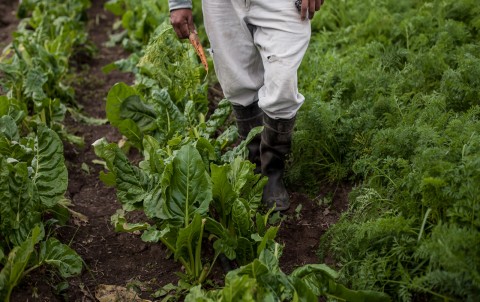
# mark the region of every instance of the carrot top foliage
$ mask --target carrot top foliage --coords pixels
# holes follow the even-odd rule
[[[423,296],[455,300],[472,301],[480,294],[480,198],[480,121],[480,45],[479,41],[480,9],[474,0],[450,1],[340,1],[334,5],[326,5],[322,14],[312,25],[317,31],[300,73],[301,90],[308,100],[299,116],[289,177],[291,182],[309,182],[312,187],[318,184],[318,174],[331,181],[349,179],[362,183],[351,193],[349,210],[335,226],[322,238],[320,254],[333,253],[341,269],[342,278],[355,288],[383,290],[402,301],[410,301]]]

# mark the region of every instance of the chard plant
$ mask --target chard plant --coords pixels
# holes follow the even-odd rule
[[[51,1],[44,0],[38,1],[27,0],[20,3],[18,12],[18,16],[22,19],[14,36],[12,43],[5,49],[0,57],[0,71],[4,75],[0,80],[0,86],[11,103],[27,114],[24,126],[35,127],[33,124],[41,123],[56,131],[64,139],[79,144],[83,143],[82,139],[68,133],[62,124],[68,106],[75,106],[73,89],[66,83],[69,70],[69,61],[76,49],[86,44],[87,38],[82,18],[85,10],[90,6],[90,1],[80,1],[66,0],[52,5]]]
[[[370,301],[374,302],[391,301],[387,294],[371,291],[356,291],[348,289],[337,282],[339,274],[324,264],[308,264],[296,269],[289,275],[285,274],[279,267],[279,259],[282,253],[282,247],[278,243],[270,242],[266,248],[262,250],[258,258],[248,264],[228,273],[225,279],[225,285],[222,289],[206,291],[199,286],[192,287],[184,300],[188,302],[198,301],[207,302],[213,302],[220,301],[224,302],[243,301],[247,302],[262,301],[317,301],[319,296],[324,296],[331,300],[340,301],[365,302]]]
[[[141,51],[143,47],[151,41],[151,38],[160,25],[168,21],[169,15],[168,4],[161,0],[148,0],[139,2],[134,0],[110,0],[105,3],[104,8],[120,18],[120,20],[113,25],[114,29],[119,29],[121,26],[124,30],[111,36],[110,44],[121,43],[124,48],[133,52]],[[197,24],[203,24],[202,19],[201,4],[201,0],[193,0],[193,13]],[[199,32],[204,32],[201,28]]]
[[[161,242],[167,246],[174,256],[185,268],[184,281],[195,284],[203,283],[220,253],[228,253],[231,259],[235,259],[235,252],[231,244],[225,242],[232,234],[225,232],[225,228],[210,215],[211,202],[231,207],[230,201],[236,200],[240,203],[235,206],[240,209],[244,204],[251,204],[245,227],[239,234],[249,238],[253,229],[249,224],[253,209],[257,210],[265,180],[253,173],[254,165],[238,156],[245,153],[245,143],[225,154],[222,158],[236,157],[235,161],[230,165],[219,166],[214,163],[222,163],[221,151],[237,137],[236,132],[231,129],[215,139],[211,137],[231,112],[230,105],[225,101],[221,102],[218,109],[205,121],[204,115],[195,116],[191,112],[191,106],[187,104],[184,115],[171,101],[166,91],[152,90],[152,98],[142,97],[135,89],[124,84],[118,84],[112,88],[107,101],[110,122],[117,123],[122,130],[122,122],[137,125],[138,133],[124,132],[135,144],[143,149],[145,159],[137,167],[132,164],[117,144],[110,144],[103,139],[99,140],[94,144],[97,155],[105,160],[109,172],[100,177],[108,184],[114,184],[117,188],[117,196],[124,209],[111,218],[118,231],[143,231],[142,239],[148,242]],[[202,264],[202,243],[209,234],[215,235],[215,255],[212,263]],[[148,218],[154,220],[155,224],[144,223],[128,224],[123,211],[129,211],[142,208]],[[226,184],[222,182],[222,170],[229,173],[235,189],[222,193]],[[219,207],[216,213],[230,222],[229,228],[233,231],[234,222],[241,223],[226,212],[221,213]],[[247,140],[251,140],[261,129],[257,129]],[[276,232],[270,231],[267,238],[273,238]],[[135,112],[150,112],[151,114],[136,115]],[[257,235],[258,240],[262,241],[265,234]],[[252,251],[244,259],[252,259]],[[265,217],[262,221],[263,229],[267,220]],[[252,250],[252,243],[245,250]],[[121,119],[130,115],[132,119]],[[139,138],[143,139],[140,146]],[[240,196],[245,198],[242,203]],[[191,126],[196,121],[197,125]]]
[[[69,201],[65,199],[64,195],[67,188],[67,170],[64,163],[62,142],[56,133],[44,126],[39,126],[36,132],[22,137],[15,121],[10,115],[5,115],[0,118],[0,236],[2,240],[0,246],[0,298],[4,301],[9,301],[12,290],[27,273],[43,265],[55,267],[62,277],[69,277],[80,273],[82,268],[82,260],[74,250],[50,236],[45,235],[45,225],[50,225],[59,220],[64,221],[68,218],[68,209]],[[44,223],[43,217],[47,213],[56,217]]]
[[[73,104],[73,90],[65,84],[69,60],[75,49],[87,40],[83,22],[84,13],[91,3],[87,0],[65,0],[52,2],[48,0],[25,0],[19,3],[18,16],[22,19],[11,43],[0,55],[1,89],[5,94],[0,97],[0,300],[9,302],[12,291],[27,274],[43,265],[53,268],[64,278],[79,274],[82,269],[82,260],[76,252],[52,236],[53,226],[68,220],[70,201],[64,197],[68,181],[67,170],[64,163],[62,138],[80,144],[82,140],[66,132],[62,124],[67,104]]]

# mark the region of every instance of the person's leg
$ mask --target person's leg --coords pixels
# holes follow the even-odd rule
[[[250,29],[244,21],[245,13],[244,9],[239,4],[244,1],[234,0],[202,0],[204,19],[204,23],[208,38],[211,46],[211,50],[214,62],[215,71],[226,98],[235,105],[247,106],[258,100],[258,91],[263,85],[263,68],[262,59],[258,51],[253,42],[253,37]]]
[[[255,44],[261,55],[264,69],[264,84],[259,91],[259,106],[268,116],[274,119],[292,119],[304,101],[304,96],[299,93],[297,85],[297,72],[308,46],[311,34],[310,23],[308,19],[302,21],[293,0],[264,1],[258,0],[251,0],[251,4],[246,21],[254,27],[253,34]]]
[[[289,197],[283,182],[286,155],[291,151],[291,139],[296,113],[304,101],[304,97],[298,92],[297,83],[297,71],[310,41],[310,24],[308,20],[302,21],[293,1],[289,0],[268,1],[252,0],[247,20],[254,26],[254,41],[261,55],[265,71],[264,78],[264,84],[259,91],[259,106],[265,112],[264,119],[264,130],[261,137],[261,145],[260,149],[261,155],[262,173],[270,179],[264,189],[263,202],[269,208],[275,206],[277,210],[286,210],[289,206]]]
[[[263,112],[258,106],[258,91],[263,84],[263,77],[264,73],[262,59],[253,41],[252,30],[244,21],[245,16],[248,11],[244,0],[203,0],[204,23],[211,46],[216,74],[226,98],[232,103],[240,136],[244,140],[252,128],[262,125]],[[248,146],[249,152],[249,159],[260,168],[260,137],[256,137]]]
[[[258,101],[257,101],[247,106],[237,105],[233,104],[233,111],[236,118],[236,121],[240,137],[242,140],[246,138],[251,130],[256,127],[263,125],[263,117],[264,113],[258,106]],[[256,165],[255,173],[260,173],[261,171],[260,144],[261,140],[261,136],[257,134],[250,142],[247,146],[249,152],[248,159]]]

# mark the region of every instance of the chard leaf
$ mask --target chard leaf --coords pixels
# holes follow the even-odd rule
[[[211,217],[207,217],[206,219],[206,223],[205,228],[208,232],[218,237],[219,238],[221,238],[225,236],[229,236],[228,232],[223,225],[212,218]]]
[[[62,277],[66,278],[72,276],[77,275],[81,272],[82,268],[82,260],[80,256],[72,249],[55,238],[50,238],[45,242],[41,242],[40,246],[39,263],[42,264],[44,263],[48,265],[54,266],[59,272]]]
[[[165,229],[161,231],[156,228],[158,227],[154,226],[150,226],[149,228],[142,233],[141,239],[146,242],[157,243],[164,234],[161,233],[164,231],[169,231],[169,229]]]
[[[158,131],[156,136],[161,144],[165,144],[168,140],[172,138],[176,132],[182,133],[184,130],[187,124],[186,118],[178,108],[172,101],[166,89],[161,90],[154,90],[152,93],[152,99],[150,100],[153,106],[155,107],[157,119],[156,120]]]
[[[245,185],[249,179],[249,175],[252,174],[255,167],[255,165],[246,160],[245,160],[240,157],[236,157],[234,161],[231,164],[231,170],[229,174],[229,178],[232,184],[234,191],[239,195]]]
[[[265,301],[275,301],[272,299],[259,299],[258,294],[258,285],[255,279],[244,275],[233,279],[228,282],[225,287],[221,292],[221,301],[231,302],[238,301],[246,302]]]
[[[270,273],[277,274],[281,272],[279,265],[279,260],[281,256],[282,252],[282,246],[279,244],[274,242],[274,243],[269,245],[259,254],[259,258],[258,259],[265,265],[266,265]]]
[[[12,289],[17,285],[29,262],[31,256],[34,251],[35,245],[43,238],[44,234],[43,227],[37,225],[32,229],[29,237],[22,243],[18,246],[15,246],[10,252],[5,265],[0,272],[0,300],[5,301],[9,301]]]
[[[219,300],[217,299],[213,299],[208,296],[210,296],[214,295],[213,290],[212,291],[208,291],[208,294],[206,291],[202,290],[201,285],[196,285],[198,286],[191,287],[188,294],[185,298],[184,302],[214,302]]]
[[[252,129],[247,136],[245,140],[244,140],[232,150],[229,151],[225,153],[222,157],[222,161],[225,162],[232,162],[236,157],[247,158],[247,157],[248,152],[246,146],[250,143],[253,138],[260,134],[263,130],[263,126],[259,126]]]
[[[238,195],[234,191],[232,186],[228,180],[228,174],[231,169],[229,165],[218,166],[212,163],[210,167],[211,173],[212,185],[213,201],[213,205],[216,210],[221,216],[222,223],[226,225],[225,217],[231,213],[231,209],[234,201]]]
[[[252,261],[255,257],[255,253],[253,247],[252,242],[246,238],[242,237],[237,238],[236,258],[237,260],[240,265],[244,265]]]
[[[229,236],[225,236],[223,237],[218,239],[214,242],[213,246],[216,252],[219,253],[223,253],[228,259],[232,260],[236,259],[237,255],[236,253],[237,241],[235,237]]]
[[[126,156],[117,146],[115,152],[115,157],[113,161],[114,171],[116,176],[117,196],[119,200],[126,210],[131,210],[139,206],[139,204],[143,201],[150,190],[152,181],[144,171],[132,165]]]
[[[229,101],[225,99],[222,99],[224,100],[220,101],[217,107],[206,123],[206,127],[204,131],[206,138],[210,138],[219,128],[219,127],[223,126],[230,115],[232,111],[231,105]]]
[[[278,231],[279,227],[275,227],[271,226],[266,232],[257,248],[257,255],[260,255],[262,251],[264,251],[266,247],[270,240],[274,240]]]
[[[316,296],[308,286],[301,280],[297,278],[291,278],[291,281],[293,286],[295,290],[294,291],[293,301],[306,302],[312,301],[316,301],[318,300],[318,296]]]
[[[263,236],[265,234],[266,230],[267,221],[266,221],[264,216],[261,214],[257,212],[256,214],[255,221],[256,221],[257,233],[261,236]]]
[[[44,126],[39,126],[37,136],[35,143],[34,156],[32,163],[33,173],[32,180],[34,187],[34,193],[46,207],[51,208],[64,198],[65,191],[67,190],[68,180],[67,168],[64,163],[63,149],[63,145],[57,134],[53,131]]]
[[[220,134],[215,140],[215,147],[221,150],[223,150],[225,147],[230,146],[237,141],[239,136],[237,127],[235,125],[231,125]],[[234,150],[230,150],[223,155],[221,159],[222,162],[231,162],[235,157],[235,155],[231,152]]]
[[[163,208],[165,201],[165,195],[164,191],[165,191],[162,181],[156,185],[154,189],[149,192],[145,197],[143,205],[144,211],[148,218],[158,218],[163,219],[166,217],[163,213]]]
[[[113,162],[115,158],[116,151],[115,151],[118,147],[116,144],[112,143],[108,143],[108,142],[105,138],[101,138],[94,142],[92,145],[94,148],[95,155],[105,160],[107,166],[109,170],[113,171]]]
[[[304,278],[309,275],[312,274],[319,274],[323,276],[328,279],[332,279],[334,280],[338,278],[338,273],[325,264],[309,264],[298,268],[293,271],[290,275],[290,276],[298,278]]]
[[[120,117],[123,119],[129,119],[134,121],[137,125],[141,132],[150,131],[155,130],[157,126],[155,120],[156,122],[156,113],[153,108],[146,104],[142,102],[141,98],[137,95],[132,95],[124,99],[120,107]]]
[[[238,276],[245,275],[256,279],[264,275],[269,273],[268,267],[259,260],[258,259],[254,259],[254,261],[248,264],[228,273],[226,277],[226,283],[228,283]]]
[[[133,120],[129,119],[125,119],[120,122],[118,126],[119,131],[126,137],[128,138],[129,142],[133,144],[136,148],[141,149],[142,149],[142,146],[143,134],[138,126]]]
[[[260,174],[254,174],[253,170],[252,170],[247,184],[243,187],[242,191],[241,196],[246,199],[248,205],[251,210],[256,211],[261,204],[263,193],[263,189],[267,182],[268,182],[268,178],[263,176]]]
[[[138,95],[135,89],[131,87],[124,83],[117,83],[112,87],[108,93],[107,97],[106,110],[107,118],[112,125],[118,127],[122,121],[121,114],[121,107],[124,100],[133,95]]]
[[[8,140],[13,141],[18,141],[19,139],[19,135],[17,126],[13,118],[7,115],[6,116],[2,116],[0,119],[0,134],[1,136],[5,136]]]
[[[0,156],[0,216],[2,219],[0,226],[1,229],[6,229],[1,233],[8,234],[8,240],[15,245],[20,245],[29,235],[34,225],[40,223],[40,215],[37,210],[38,206],[34,201],[33,194],[33,184],[29,177],[27,163],[17,163],[15,166],[8,163],[4,157]]]
[[[202,137],[199,137],[197,141],[195,142],[195,146],[199,152],[201,154],[204,161],[205,167],[209,167],[210,163],[211,162],[216,160],[217,159],[217,155],[216,154],[215,149],[210,142],[206,139]]]
[[[122,4],[123,2],[116,0],[111,0],[106,3],[105,2],[104,8],[109,11],[113,13],[114,15],[119,16],[123,15],[125,13],[125,9],[123,5]]]
[[[1,96],[0,97],[0,116],[4,117],[2,116],[8,115],[8,114],[10,107],[10,100],[7,96],[3,95]]]
[[[30,234],[33,227],[41,222],[41,214],[39,211],[31,210],[21,209],[17,217],[19,220],[14,222],[19,224],[17,228],[9,230],[8,234],[8,238],[14,245],[18,245],[24,241]]]
[[[160,227],[154,226],[150,227],[142,233],[141,239],[146,242],[150,242],[155,243],[159,241],[166,245],[169,250],[175,254],[177,246],[176,248],[177,241],[179,236],[178,229],[168,224],[165,224]]]
[[[205,229],[211,234],[215,235],[217,238],[213,245],[214,248],[217,253],[223,253],[228,259],[233,260],[236,258],[236,254],[237,242],[236,236],[232,236],[224,226],[210,217],[206,217],[206,222]]]
[[[160,144],[156,139],[149,135],[145,135],[143,139],[143,149],[144,159],[139,165],[142,169],[150,172],[151,173],[156,173],[161,174],[163,171],[165,165],[163,159],[160,155],[163,150],[161,149]]]
[[[167,197],[166,196],[166,192],[170,185],[173,173],[173,163],[171,160],[166,162],[159,182],[158,182],[153,190],[149,192],[145,198],[144,205],[144,210],[148,218],[153,218],[167,219],[169,218],[164,212],[165,205]]]
[[[114,173],[112,172],[108,172],[100,171],[99,175],[99,179],[107,186],[115,186],[116,182],[116,178]]]
[[[325,264],[308,264],[296,269],[290,274],[290,278],[294,281],[294,285],[296,290],[299,294],[307,288],[310,291],[317,296],[328,294],[328,296],[335,297],[345,301],[362,302],[371,301],[386,302],[391,300],[389,296],[384,293],[365,290],[358,290],[360,291],[351,290],[340,284],[334,281],[339,277],[337,272],[329,267]]]
[[[43,90],[44,84],[48,82],[48,77],[43,71],[38,68],[29,70],[25,81],[25,90],[24,92],[27,97],[29,97],[35,101],[41,101],[48,97]]]
[[[191,218],[195,213],[203,215],[208,211],[208,207],[212,197],[212,185],[211,180],[205,168],[201,157],[198,151],[191,145],[184,145],[177,153],[173,161],[173,168],[169,186],[166,191],[166,201],[164,205],[164,212],[167,218],[173,223],[177,225],[188,225]]]
[[[250,215],[247,210],[247,209],[241,199],[236,199],[233,204],[232,211],[232,218],[235,225],[235,228],[240,235],[243,236],[247,236],[252,233],[251,232],[250,228],[252,223],[250,219]]]
[[[22,109],[22,105],[25,106],[25,104],[23,104],[14,99],[11,99],[6,96],[0,96],[0,116],[4,116],[8,115],[13,118],[16,124],[19,124],[23,119],[26,115],[24,111]]]
[[[193,261],[196,246],[199,240],[202,240],[201,236],[202,224],[202,219],[199,214],[195,214],[193,220],[189,225],[184,228],[179,229],[178,236],[176,242],[176,247],[174,255],[175,260],[182,258],[189,261]]]
[[[128,223],[126,218],[125,217],[125,211],[121,209],[120,209],[116,211],[116,212],[111,218],[111,222],[115,227],[115,231],[118,232],[133,232],[147,229],[151,226],[147,223]]]

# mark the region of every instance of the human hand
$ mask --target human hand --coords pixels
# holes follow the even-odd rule
[[[311,20],[313,18],[316,11],[320,10],[320,8],[323,4],[325,0],[302,0],[300,1],[301,5],[299,10],[300,10],[301,15],[301,20],[305,20],[307,16],[307,10],[308,12],[308,18]]]
[[[183,39],[188,38],[190,33],[195,31],[195,27],[193,21],[193,17],[192,10],[188,8],[184,9],[177,9],[170,12],[170,21],[179,39]]]

